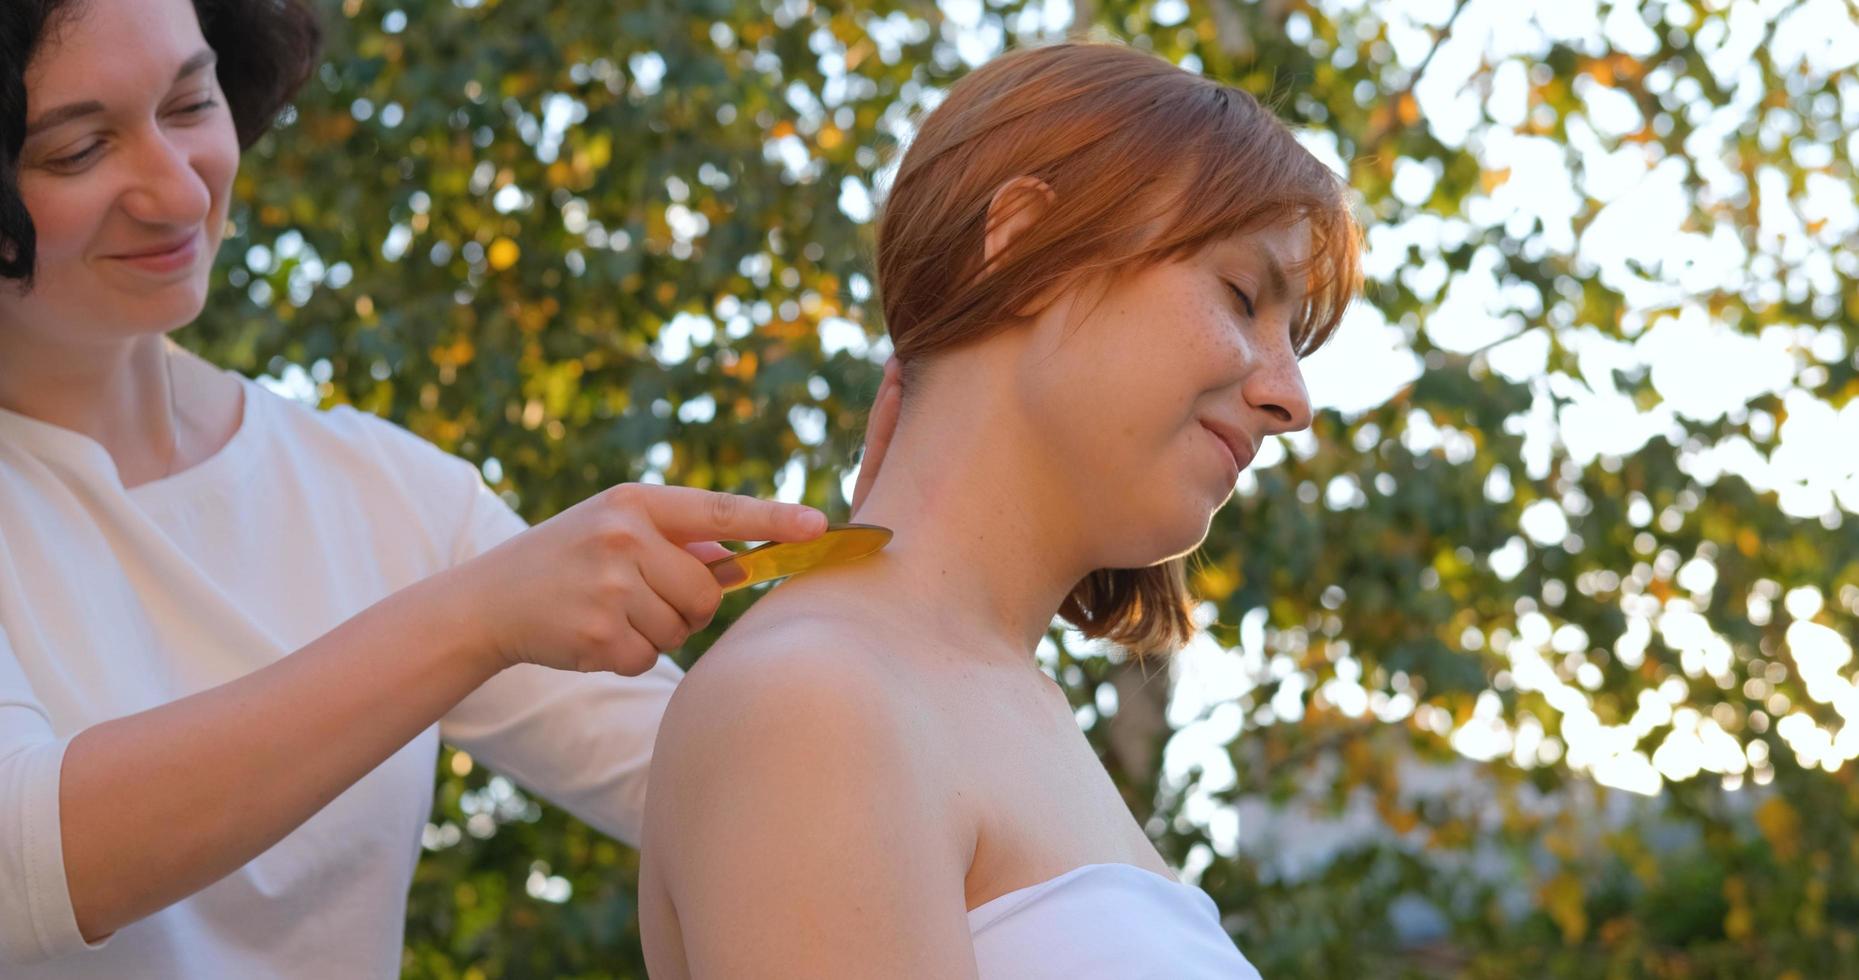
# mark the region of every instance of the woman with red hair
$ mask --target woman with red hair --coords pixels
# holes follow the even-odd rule
[[[1167,654],[1192,632],[1182,557],[1197,547],[1264,437],[1306,428],[1311,415],[1298,361],[1329,337],[1358,287],[1358,237],[1341,182],[1249,95],[1120,45],[1068,44],[1012,52],[966,76],[925,120],[902,161],[879,224],[877,263],[884,315],[905,375],[899,427],[860,518],[894,528],[894,543],[874,558],[802,577],[766,596],[704,657],[673,698],[659,736],[646,818],[642,912],[648,962],[657,977],[1256,977],[1227,935],[1208,895],[1173,878],[1090,749],[1061,690],[1035,667],[1034,650],[1055,616],[1144,657]]]

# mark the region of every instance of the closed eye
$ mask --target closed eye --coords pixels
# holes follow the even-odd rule
[[[1248,317],[1256,317],[1256,313],[1252,299],[1245,291],[1238,286],[1230,282],[1226,285],[1240,301],[1243,305],[1246,313]]]
[[[102,147],[102,141],[97,141],[90,144],[80,151],[55,159],[47,161],[47,165],[57,171],[69,171],[80,168],[91,160]]]

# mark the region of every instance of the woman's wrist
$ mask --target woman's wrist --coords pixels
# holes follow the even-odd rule
[[[473,592],[468,569],[458,567],[435,575],[405,590],[396,600],[405,600],[405,611],[410,617],[409,632],[431,647],[439,662],[467,672],[474,684],[484,683],[511,663],[496,643],[494,632],[484,618],[485,602]]]

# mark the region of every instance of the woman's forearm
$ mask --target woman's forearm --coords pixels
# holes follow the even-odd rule
[[[472,647],[437,579],[395,594],[293,654],[237,680],[163,706],[87,728],[72,739],[64,757],[59,796],[64,862],[76,922],[85,939],[94,941],[218,881],[272,846],[420,733],[502,667],[502,660]]]
[[[94,940],[209,885],[269,848],[510,663],[534,663],[548,668],[639,674],[709,621],[722,597],[719,584],[690,546],[720,540],[809,540],[825,530],[825,516],[809,508],[679,487],[625,485],[600,493],[492,549],[389,598],[279,662],[216,689],[82,731],[66,749],[58,793],[65,874],[80,933]]]

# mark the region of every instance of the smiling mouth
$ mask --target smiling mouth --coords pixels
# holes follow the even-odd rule
[[[164,245],[136,252],[119,254],[111,257],[131,261],[139,260],[158,259],[172,256],[188,248],[194,244],[197,235],[189,235]]]
[[[1250,443],[1237,436],[1230,436],[1203,423],[1203,427],[1225,447],[1234,465],[1236,475],[1244,471],[1256,454]]]
[[[197,229],[186,237],[147,249],[110,256],[111,260],[144,276],[152,276],[164,282],[175,281],[180,277],[193,274],[198,268],[201,255],[205,245],[201,231]]]

